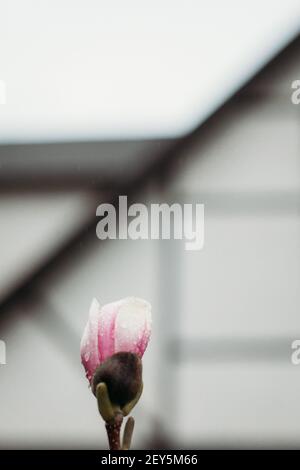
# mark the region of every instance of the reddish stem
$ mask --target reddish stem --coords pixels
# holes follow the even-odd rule
[[[113,420],[105,424],[108,437],[109,445],[110,450],[121,450],[121,442],[120,435],[121,427],[123,419],[123,414],[119,412],[115,416]]]

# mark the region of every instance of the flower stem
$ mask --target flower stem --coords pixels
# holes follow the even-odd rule
[[[121,427],[123,419],[123,414],[120,412],[118,412],[113,419],[105,424],[109,443],[109,446],[110,450],[121,450],[121,438],[120,440]]]

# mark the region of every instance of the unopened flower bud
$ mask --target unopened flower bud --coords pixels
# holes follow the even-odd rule
[[[104,382],[107,387],[110,400],[113,405],[116,405],[122,409],[125,405],[134,400],[141,390],[142,384],[142,364],[141,360],[137,354],[128,352],[119,352],[110,357],[102,364],[97,368],[92,381],[92,391],[96,396],[96,388],[99,383]]]

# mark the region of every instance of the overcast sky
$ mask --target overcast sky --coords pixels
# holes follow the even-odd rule
[[[300,0],[271,1],[267,0],[254,0],[250,2],[201,0],[153,0],[149,2],[138,0],[117,1],[85,0],[0,0],[0,78],[6,85],[6,104],[0,105],[0,142],[15,142],[96,139],[107,138],[176,136],[186,132],[201,122],[262,65],[295,36],[300,20]]]

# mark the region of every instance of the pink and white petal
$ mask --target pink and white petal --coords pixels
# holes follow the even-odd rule
[[[123,351],[135,353],[142,357],[147,346],[151,332],[151,304],[142,299],[130,297],[121,301],[121,305],[118,312],[115,329],[115,352],[119,352]]]
[[[96,369],[100,363],[98,343],[99,318],[100,314],[100,306],[96,298],[94,298],[91,305],[89,313],[89,318],[84,331],[81,341],[80,350],[82,363],[86,371],[86,375],[89,381],[91,382]]]
[[[112,356],[115,352],[115,326],[116,318],[121,304],[120,300],[106,305],[101,309],[99,320],[98,340],[100,363],[104,362],[108,357]]]

